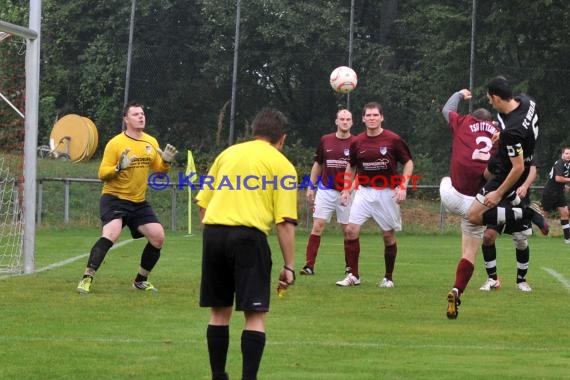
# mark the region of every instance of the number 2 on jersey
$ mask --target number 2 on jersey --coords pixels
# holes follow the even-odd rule
[[[472,156],[472,160],[484,161],[488,161],[491,155],[489,153],[492,148],[493,144],[491,138],[484,136],[477,136],[476,141],[477,146],[484,144],[483,148],[477,148],[473,151]]]

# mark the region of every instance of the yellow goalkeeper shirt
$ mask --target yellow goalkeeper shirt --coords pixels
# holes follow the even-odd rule
[[[268,235],[273,224],[288,222],[297,223],[297,174],[295,168],[281,152],[266,141],[255,140],[248,142],[242,143],[231,146],[218,155],[207,176],[200,179],[200,190],[196,197],[196,203],[201,207],[206,209],[203,224],[254,227]]]
[[[144,132],[140,139],[131,138],[124,132],[112,138],[108,143],[107,142],[98,174],[100,179],[104,181],[102,192],[104,194],[110,194],[122,199],[128,200],[134,202],[143,202],[145,198],[149,174],[153,172],[162,172],[167,173],[170,168],[170,164],[163,161],[161,154],[157,152],[158,144],[157,140]],[[135,157],[130,166],[124,170],[116,171],[121,155],[126,148],[130,150],[128,154],[131,157]]]

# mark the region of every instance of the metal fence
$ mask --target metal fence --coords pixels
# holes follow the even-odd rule
[[[49,213],[50,221],[54,221],[54,214],[61,212],[60,221],[66,225],[72,223],[73,219],[71,215],[74,203],[82,209],[81,214],[96,215],[98,221],[98,212],[100,190],[102,181],[98,179],[76,178],[38,178],[37,197],[36,220],[38,226],[42,224],[45,218]],[[179,183],[169,183],[166,190],[161,193],[169,193],[168,198],[163,195],[160,198],[160,202],[154,205],[157,212],[165,210],[169,210],[170,229],[177,230],[177,217],[180,212],[181,200],[181,191],[177,190]],[[89,185],[92,191],[80,191],[74,196],[78,199],[73,198],[73,188],[83,184]],[[48,183],[57,183],[63,185],[63,188],[50,189],[46,189]],[[152,198],[157,198],[154,191],[150,191],[146,193]],[[49,203],[56,206],[48,209],[44,206]],[[46,201],[46,193],[50,200]],[[183,205],[187,208],[187,201]],[[61,197],[58,199],[53,199],[53,197]],[[53,211],[52,208],[57,210]]]
[[[100,179],[74,178],[38,178],[37,195],[36,221],[38,225],[62,224],[67,225],[75,223],[84,224],[99,223],[98,211],[101,183]],[[169,220],[169,229],[174,230],[187,228],[189,195],[186,187],[182,192],[178,183],[170,182],[164,191],[147,190],[147,197],[162,221]],[[410,198],[421,198],[435,202],[439,202],[438,186],[432,185],[417,185],[417,191],[410,192]],[[299,219],[301,226],[309,230],[312,223],[312,212],[311,205],[305,201],[304,196],[299,196]],[[440,229],[444,230],[446,217],[445,211],[441,206],[439,219]]]
[[[101,181],[97,179],[75,178],[38,178],[37,195],[36,221],[38,225],[59,224],[69,225],[75,223],[90,225],[99,224],[99,201],[101,186]],[[196,193],[189,194],[189,189],[182,184],[172,182],[162,191],[147,189],[147,198],[159,216],[160,220],[169,221],[169,228],[174,231],[186,229],[188,225],[188,203]],[[431,204],[432,213],[439,213],[438,226],[439,232],[445,232],[449,215],[439,200],[439,185],[417,185],[415,190],[407,193],[411,202],[422,202]],[[299,199],[298,219],[300,223],[300,227],[310,231],[312,223],[312,207],[300,194]],[[534,197],[541,192],[542,186],[532,187]],[[198,214],[196,208],[193,208],[192,219],[198,222]],[[413,205],[409,207],[414,216]],[[422,217],[418,215],[418,219]]]

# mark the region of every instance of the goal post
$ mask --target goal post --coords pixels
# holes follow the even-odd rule
[[[25,69],[25,81],[24,156],[23,172],[24,178],[24,191],[23,212],[24,220],[23,245],[23,268],[26,275],[34,272],[35,239],[36,222],[35,217],[36,212],[37,166],[37,154],[36,154],[38,135],[39,107],[40,48],[41,12],[41,0],[30,0],[29,19],[28,28],[6,22],[0,20],[0,31],[7,32],[22,37],[26,39]]]

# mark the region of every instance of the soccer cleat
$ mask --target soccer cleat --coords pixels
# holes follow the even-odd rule
[[[150,282],[146,281],[142,281],[140,282],[133,282],[133,288],[144,291],[149,291],[156,292],[159,290],[153,286]]]
[[[303,275],[314,275],[314,269],[306,265],[300,270],[300,274]]]
[[[448,303],[447,310],[447,318],[450,319],[457,319],[457,318],[459,311],[459,307],[461,303],[458,293],[457,289],[454,288],[448,293],[447,298]]]
[[[92,283],[93,279],[92,277],[88,276],[83,278],[82,278],[78,285],[76,289],[78,293],[83,294],[88,294],[90,291],[90,287]]]
[[[549,235],[549,224],[542,211],[540,207],[536,202],[532,202],[528,207],[528,209],[532,210],[533,214],[531,218],[532,223],[536,225],[544,236]]]
[[[497,278],[497,280],[491,279],[493,278],[488,278],[485,282],[480,288],[480,290],[484,291],[488,291],[495,290],[499,289],[501,286],[500,278]]]
[[[529,284],[525,281],[523,282],[517,283],[517,289],[523,292],[531,292],[532,290],[532,289]]]
[[[378,286],[381,288],[393,288],[394,286],[394,282],[391,280],[386,279],[388,278],[383,278],[379,284]]]
[[[345,287],[350,286],[355,286],[360,284],[360,279],[352,274],[353,273],[348,273],[346,277],[342,280],[336,282],[336,285]]]
[[[564,243],[566,244],[570,244],[570,239],[564,239]]]

